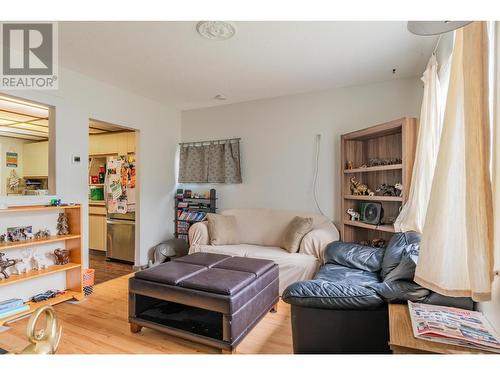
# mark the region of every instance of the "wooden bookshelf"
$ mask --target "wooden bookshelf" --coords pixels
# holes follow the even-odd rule
[[[402,205],[406,202],[411,179],[418,131],[417,119],[406,117],[349,133],[341,136],[341,201],[342,213],[341,236],[343,241],[350,242],[370,241],[375,238],[383,238],[388,241],[395,231],[393,225],[389,222],[396,218]],[[403,186],[402,196],[364,196],[352,195],[350,184],[350,177],[354,177],[359,181],[365,184],[374,192],[381,183],[393,185],[399,181]],[[384,210],[384,219],[377,225],[356,221],[351,221],[346,211],[351,208],[358,212],[361,202],[380,202]],[[372,158],[387,159],[394,158],[401,159],[401,163],[368,167],[362,167]],[[348,161],[352,164],[353,169],[347,169]]]
[[[216,189],[210,189],[209,196],[204,198],[180,197],[176,194],[175,198],[174,217],[175,231],[174,236],[189,242],[188,233],[190,226],[195,223],[204,220],[197,220],[179,219],[180,215],[184,212],[192,212],[215,213],[217,209],[216,205],[217,201],[216,193]],[[187,204],[187,207],[179,207],[179,203]]]
[[[15,206],[0,210],[0,215],[7,215],[11,213],[25,213],[28,215],[34,212],[47,211],[65,212],[68,218],[70,234],[66,235],[54,235],[44,239],[38,239],[10,242],[0,244],[0,253],[11,249],[25,247],[35,247],[40,245],[58,242],[64,242],[64,248],[70,250],[70,263],[63,265],[51,265],[42,270],[31,270],[26,273],[18,275],[11,274],[9,278],[5,279],[0,279],[0,296],[2,292],[1,288],[9,285],[11,286],[17,283],[25,283],[57,273],[65,273],[66,281],[66,288],[65,293],[56,297],[38,303],[28,302],[30,309],[24,312],[5,318],[0,319],[0,326],[8,322],[30,314],[37,308],[44,305],[52,305],[72,299],[83,299],[82,272],[82,228],[81,209],[80,205],[57,206],[37,205],[31,206]],[[34,294],[39,293],[39,291],[32,293]],[[14,227],[15,222],[11,223]]]

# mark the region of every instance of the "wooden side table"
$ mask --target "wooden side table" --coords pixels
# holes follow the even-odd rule
[[[481,350],[468,348],[454,345],[433,342],[421,339],[416,339],[413,334],[409,310],[407,304],[389,304],[389,322],[390,338],[389,345],[394,354],[494,354],[496,353]]]

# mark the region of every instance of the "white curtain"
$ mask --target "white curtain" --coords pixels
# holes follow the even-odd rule
[[[450,79],[442,133],[426,218],[423,230],[420,254],[415,277],[415,281],[423,286],[445,295],[471,297],[477,301],[489,300],[491,296],[491,285],[493,273],[492,250],[493,244],[491,179],[489,171],[490,153],[488,106],[488,55],[486,26],[485,22],[474,22],[464,28],[456,31],[451,67]]]
[[[434,53],[428,62],[427,67],[421,79],[424,83],[424,91],[420,119],[419,133],[417,142],[415,160],[413,168],[411,184],[407,203],[403,207],[395,223],[394,224],[396,231],[413,231],[422,232],[424,224],[439,146],[442,126],[440,85],[438,75],[438,65]]]

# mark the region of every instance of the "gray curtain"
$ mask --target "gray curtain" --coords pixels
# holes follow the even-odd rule
[[[239,141],[229,140],[206,144],[204,143],[182,144],[180,150],[180,159],[178,183],[219,183],[234,184],[242,182],[240,164]]]

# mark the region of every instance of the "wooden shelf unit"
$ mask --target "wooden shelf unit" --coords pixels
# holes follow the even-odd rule
[[[0,295],[2,287],[32,280],[54,274],[64,272],[66,277],[66,289],[65,293],[56,297],[41,302],[35,303],[29,302],[30,309],[24,312],[15,315],[0,319],[0,326],[8,322],[30,314],[37,308],[44,305],[53,305],[74,298],[79,300],[83,298],[82,273],[82,230],[81,205],[56,206],[34,205],[32,206],[15,206],[0,210],[0,215],[5,215],[22,212],[28,214],[33,212],[48,211],[54,211],[65,212],[68,218],[70,234],[66,235],[54,235],[46,239],[20,241],[0,244],[0,251],[23,247],[28,247],[57,242],[64,242],[64,248],[70,250],[70,262],[65,265],[52,265],[43,270],[32,270],[20,275],[12,275],[7,279],[0,279]]]
[[[216,205],[217,202],[216,189],[210,189],[208,198],[189,198],[185,197],[181,198],[176,194],[175,198],[174,215],[174,223],[175,227],[174,236],[184,240],[189,243],[189,239],[188,234],[190,226],[201,220],[191,220],[179,219],[181,212],[193,212],[216,213],[217,208]],[[188,203],[188,207],[179,207],[179,203]],[[198,207],[201,203],[206,207]],[[206,220],[204,219],[200,221]]]
[[[341,140],[341,203],[342,214],[341,237],[344,242],[353,242],[368,241],[375,238],[389,239],[395,231],[393,224],[384,224],[374,225],[350,220],[350,216],[346,213],[347,209],[352,208],[359,213],[359,206],[361,202],[380,202],[384,210],[384,220],[397,218],[401,205],[405,203],[408,197],[408,187],[410,186],[418,131],[418,119],[407,117],[399,119],[342,135]],[[366,184],[373,192],[382,183],[393,185],[397,182],[402,183],[403,187],[402,197],[386,196],[353,196],[350,187],[350,177],[355,177],[360,182]],[[388,165],[359,168],[373,158],[385,159],[390,158],[398,158],[402,160],[401,164]],[[352,163],[354,169],[346,169],[348,161]]]

